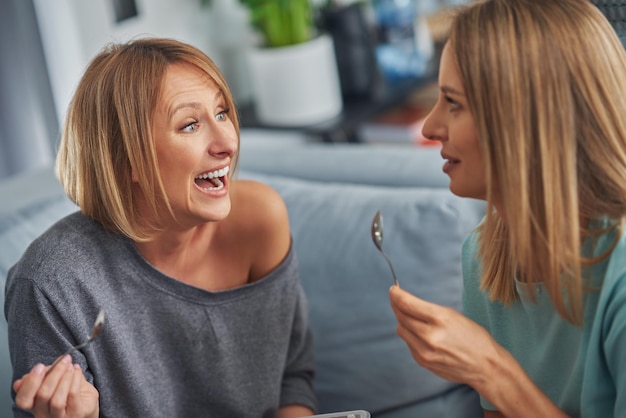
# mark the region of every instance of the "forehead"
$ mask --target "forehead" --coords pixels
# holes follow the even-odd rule
[[[209,89],[218,90],[218,87],[213,78],[200,68],[186,63],[175,63],[167,66],[161,82],[161,99],[167,99],[173,96],[184,93],[191,93],[198,89]]]
[[[170,111],[177,106],[178,103],[192,101],[198,101],[200,98],[213,97],[221,90],[213,78],[201,69],[193,65],[185,63],[175,63],[169,65],[166,69],[161,82],[161,90],[157,102],[157,109],[164,111]]]
[[[442,52],[440,64],[439,81],[440,86],[447,86],[452,88],[457,91],[462,92],[463,88],[458,69],[454,56],[453,46],[447,41]]]

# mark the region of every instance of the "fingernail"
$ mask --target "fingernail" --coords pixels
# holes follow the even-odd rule
[[[61,361],[61,362],[67,364],[67,363],[71,363],[71,356],[69,354],[65,354]]]
[[[39,363],[34,367],[33,372],[38,375],[44,374],[43,373],[45,369],[45,367],[43,364]]]

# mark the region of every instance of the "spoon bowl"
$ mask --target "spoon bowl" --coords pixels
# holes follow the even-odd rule
[[[375,245],[379,251],[383,256],[388,264],[391,270],[392,276],[394,280],[395,285],[399,285],[399,283],[392,264],[390,260],[384,251],[382,247],[383,239],[383,218],[379,209],[375,214],[371,224],[371,233],[372,239]]]

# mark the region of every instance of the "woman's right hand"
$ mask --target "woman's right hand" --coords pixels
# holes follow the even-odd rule
[[[498,344],[485,328],[464,315],[451,308],[432,303],[415,296],[394,285],[390,290],[391,305],[398,320],[398,334],[406,343],[417,363],[445,379],[470,385],[479,393],[497,407],[500,412],[485,412],[484,418],[495,418],[504,416],[527,417],[549,417],[554,418],[567,416],[540,389],[530,378],[519,363],[505,348]]]
[[[59,418],[84,418],[99,417],[99,394],[95,387],[86,380],[79,365],[72,363],[71,355],[66,355],[53,367],[38,364],[33,367],[30,372],[14,382],[13,387],[16,393],[15,403],[19,408],[33,413],[38,418],[44,417]]]

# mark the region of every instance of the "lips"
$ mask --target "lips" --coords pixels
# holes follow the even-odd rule
[[[455,158],[448,154],[444,152],[441,152],[441,156],[444,160],[448,160],[449,162],[456,163],[460,162],[460,160],[456,158]]]
[[[441,154],[442,158],[447,161],[443,164],[443,169],[444,173],[449,174],[449,173],[456,165],[460,164],[460,160],[442,152]]]
[[[226,180],[226,176],[229,171],[229,165],[221,168],[205,172],[197,176],[194,180],[195,184],[205,191],[215,191],[223,189],[225,185]]]

